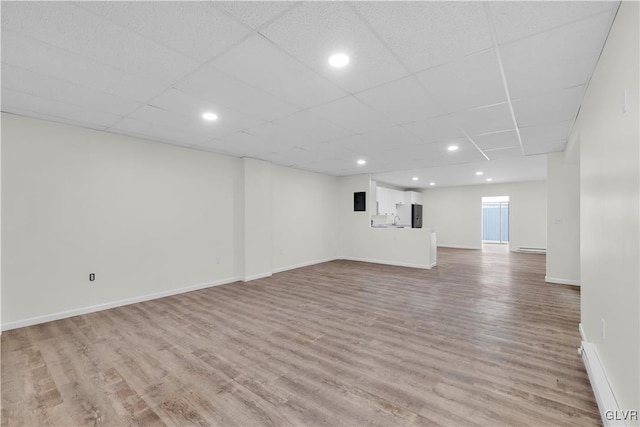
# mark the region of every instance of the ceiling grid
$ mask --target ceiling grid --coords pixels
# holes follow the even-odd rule
[[[277,164],[336,176],[369,173],[392,184],[409,187],[426,186],[437,178],[438,185],[458,185],[485,182],[474,173],[479,167],[494,177],[493,183],[544,178],[545,153],[562,151],[620,1],[422,2],[60,2],[2,2],[2,111],[148,139],[209,152],[268,160]],[[350,55],[350,64],[340,69],[329,67],[328,57],[337,52]],[[219,119],[209,123],[201,119],[205,111],[215,112]],[[450,145],[459,145],[459,151],[448,151]],[[360,157],[366,159],[366,165],[355,164]]]

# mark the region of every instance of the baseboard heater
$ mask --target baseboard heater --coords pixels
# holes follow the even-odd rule
[[[622,418],[622,414],[610,386],[605,372],[601,364],[594,345],[588,342],[582,341],[581,347],[578,350],[582,357],[600,412],[604,427],[625,427],[626,423]]]
[[[522,247],[517,248],[517,252],[529,253],[546,254],[546,249],[544,248],[523,247]]]

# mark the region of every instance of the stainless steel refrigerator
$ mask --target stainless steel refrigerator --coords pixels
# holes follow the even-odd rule
[[[411,206],[412,218],[411,224],[412,228],[422,228],[422,222],[423,206],[420,204],[412,204]]]

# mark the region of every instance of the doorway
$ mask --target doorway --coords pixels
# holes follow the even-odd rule
[[[499,196],[495,197],[482,197],[482,243],[505,244],[509,244],[509,232],[510,228],[509,223],[509,213],[510,209],[509,202],[509,196]]]

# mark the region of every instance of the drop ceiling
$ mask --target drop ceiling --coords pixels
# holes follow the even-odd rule
[[[479,168],[495,171],[497,182],[545,178],[544,154],[564,150],[569,132],[620,2],[256,2],[2,2],[2,111],[154,140],[204,151],[262,159],[278,164],[338,176],[371,172],[378,179],[406,187],[424,187],[436,176],[441,186],[479,183],[472,172]],[[337,51],[350,55],[350,65],[339,69],[329,66],[328,57]],[[220,117],[214,123],[201,120],[204,111],[213,111]],[[455,153],[446,150],[451,143],[461,147]],[[368,162],[363,167],[355,163],[360,157]]]

